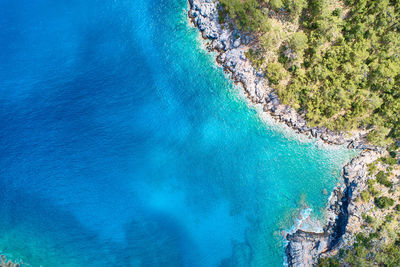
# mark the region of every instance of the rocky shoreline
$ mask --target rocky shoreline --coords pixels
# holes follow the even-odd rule
[[[331,195],[326,214],[326,225],[321,233],[304,231],[300,229],[286,236],[288,243],[285,250],[289,266],[313,266],[319,257],[335,253],[338,247],[345,246],[351,246],[354,237],[346,233],[346,227],[361,217],[362,210],[358,208],[354,201],[366,186],[367,182],[367,165],[377,159],[383,153],[376,147],[366,144],[365,139],[365,132],[359,131],[351,136],[346,136],[342,133],[336,133],[323,127],[310,127],[302,116],[290,107],[281,103],[278,96],[270,86],[267,79],[263,74],[252,67],[250,60],[245,57],[255,37],[245,35],[236,29],[229,26],[227,21],[223,26],[219,23],[218,0],[189,0],[189,8],[188,15],[193,25],[199,29],[208,49],[217,53],[216,61],[231,77],[234,82],[242,84],[245,94],[253,105],[262,105],[263,111],[271,116],[277,121],[282,122],[300,134],[313,138],[317,138],[328,144],[337,145],[344,145],[348,148],[355,149],[362,149],[361,153],[343,168],[343,174],[344,184],[335,188]]]
[[[319,258],[336,254],[339,247],[350,247],[354,240],[354,235],[348,234],[346,230],[348,226],[355,228],[360,226],[358,223],[364,210],[363,211],[355,201],[367,186],[368,172],[367,164],[373,162],[381,156],[380,152],[369,150],[364,150],[359,156],[355,158],[343,168],[344,185],[336,187],[332,193],[330,199],[325,215],[326,223],[322,233],[309,232],[298,229],[295,233],[287,235],[288,244],[285,250],[287,258],[287,262],[289,266],[314,266]]]

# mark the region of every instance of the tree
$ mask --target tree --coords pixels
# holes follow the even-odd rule
[[[377,182],[387,187],[392,187],[393,184],[388,180],[388,176],[389,176],[388,174],[382,171],[380,171],[376,174]]]
[[[274,9],[278,9],[282,7],[283,5],[283,4],[282,0],[270,0],[269,2],[272,8]]]
[[[310,3],[311,11],[313,16],[321,16],[326,14],[327,12],[327,8],[329,5],[329,4],[328,0],[311,0]]]
[[[375,203],[378,208],[383,209],[390,207],[394,205],[394,200],[388,197],[384,196],[376,198],[375,199]]]
[[[307,44],[308,40],[307,35],[303,32],[297,32],[293,34],[292,34],[289,41],[289,45],[295,52],[299,52],[302,51],[307,48],[308,45]]]
[[[288,73],[280,63],[276,62],[271,62],[273,63],[269,63],[267,69],[267,75],[270,82],[276,85],[280,83],[279,82],[288,76]]]

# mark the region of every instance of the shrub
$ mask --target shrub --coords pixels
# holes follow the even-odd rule
[[[376,169],[376,165],[373,161],[373,163],[368,164],[368,170],[371,175],[373,175],[375,173]]]
[[[274,9],[278,9],[282,7],[283,5],[283,4],[282,0],[270,0],[269,2],[272,8]]]
[[[368,191],[363,191],[361,194],[361,198],[364,202],[368,202],[370,199],[370,195]]]
[[[390,214],[389,214],[385,216],[385,221],[390,222],[392,222],[393,218],[394,217]]]
[[[279,82],[288,76],[288,73],[281,64],[277,62],[272,62],[274,63],[269,63],[267,69],[267,75],[270,82],[276,85],[280,83]]]
[[[373,223],[374,219],[369,215],[368,214],[365,218],[365,222],[369,224]]]
[[[391,142],[390,138],[387,137],[390,131],[390,128],[387,128],[383,126],[378,126],[368,134],[367,139],[370,142],[376,145],[381,146],[385,145]]]
[[[395,158],[389,157],[391,158],[387,158],[386,161],[386,163],[390,165],[394,165],[397,164],[398,160]]]
[[[301,51],[307,48],[307,44],[308,40],[307,35],[302,32],[296,32],[290,37],[289,44],[290,48],[297,52]]]
[[[321,267],[339,267],[340,265],[338,259],[334,258],[320,258],[318,261],[318,265],[316,266]]]
[[[335,8],[337,9],[333,10],[332,15],[338,17],[340,17],[342,14],[342,9],[340,8]]]
[[[381,209],[387,208],[394,205],[394,200],[388,197],[384,196],[376,198],[375,197],[375,201],[374,201],[376,206]]]
[[[264,64],[265,60],[265,59],[262,53],[258,50],[254,51],[254,50],[250,48],[245,54],[248,59],[252,62],[253,66],[254,66],[258,69]]]
[[[388,176],[389,176],[388,174],[382,171],[379,171],[376,176],[378,183],[379,183],[387,187],[392,187],[393,184],[388,180]]]
[[[379,195],[379,191],[375,189],[374,185],[372,183],[368,185],[368,191],[372,196],[376,196]],[[371,181],[375,181],[373,180],[368,180]]]

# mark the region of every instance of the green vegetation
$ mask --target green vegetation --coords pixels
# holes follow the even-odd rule
[[[370,198],[370,193],[367,191],[363,191],[361,194],[361,198],[364,202],[368,202],[369,201],[371,197]]]
[[[297,32],[292,35],[291,36],[289,40],[289,47],[293,49],[296,53],[301,53],[308,47],[307,42],[308,44],[308,40],[307,35],[302,32]]]
[[[394,205],[394,200],[391,198],[384,196],[380,197],[376,197],[374,201],[376,206],[381,209],[385,209]]]
[[[389,174],[386,173],[382,171],[379,171],[376,175],[377,182],[387,187],[391,187],[393,186],[392,182],[391,182],[388,180]]]
[[[223,17],[227,15],[233,20],[238,28],[243,31],[249,32],[253,32],[257,31],[264,32],[269,30],[268,25],[268,18],[261,10],[260,2],[256,0],[247,0],[243,1],[239,0],[219,0],[222,7],[222,12],[219,13],[220,17]]]
[[[386,164],[391,165],[391,166],[396,164],[398,160],[397,160],[396,156],[390,156],[388,157],[382,158],[380,159],[382,162]]]
[[[288,76],[288,72],[282,67],[282,65],[276,62],[272,62],[274,63],[270,63],[267,68],[267,75],[269,79],[269,81],[273,84],[279,84],[279,80],[280,81]]]
[[[249,49],[245,54],[247,58],[251,60],[253,67],[257,68],[256,69],[260,68],[263,63],[265,63],[265,59],[260,51],[254,51],[253,49]]]
[[[376,181],[372,179],[369,179],[368,182],[368,193],[373,196],[377,196],[379,195],[379,191],[377,190],[376,189],[374,185]]]
[[[378,145],[387,145],[400,136],[400,0],[394,0],[332,0],[220,0],[222,13],[229,16],[241,31],[254,33],[259,42],[254,47],[262,53],[272,51],[279,55],[279,60],[268,60],[258,65],[258,67],[264,66],[267,75],[275,86],[282,101],[292,106],[305,115],[311,125],[321,125],[336,131],[347,131],[362,127],[369,130],[368,141]],[[281,21],[289,21],[294,25],[299,25],[297,32],[286,32]],[[268,10],[272,10],[281,17],[268,17]],[[393,157],[388,161],[396,162]]]
[[[394,209],[397,211],[400,211],[400,204],[397,204]]]
[[[373,163],[368,164],[368,172],[372,175],[374,175],[377,168],[375,162],[371,162]]]
[[[398,125],[400,124],[400,61],[399,57],[400,45],[400,33],[396,24],[399,18],[400,4],[383,0],[378,2],[371,0],[345,2],[350,7],[349,18],[344,21],[334,14],[326,13],[328,4],[323,1],[310,1],[310,8],[311,16],[307,16],[303,24],[308,34],[308,47],[305,51],[305,57],[302,66],[305,72],[294,72],[291,82],[288,87],[280,91],[280,96],[284,102],[299,107],[299,111],[304,111],[308,119],[316,125],[324,125],[331,129],[338,130],[350,130],[359,127],[363,127],[371,129],[368,140],[379,145],[383,145],[389,142],[391,137],[398,138],[400,134]]]
[[[367,215],[365,219],[365,222],[368,224],[370,224],[374,222],[374,219],[369,215]]]
[[[367,266],[400,266],[400,237],[393,225],[395,223],[395,219],[393,215],[387,215],[384,222],[379,223],[370,233],[360,233],[356,235],[356,239],[353,248],[339,251],[338,255],[328,258],[320,258],[318,264],[319,267],[334,266],[358,266],[362,267]],[[392,237],[389,239],[386,237]]]

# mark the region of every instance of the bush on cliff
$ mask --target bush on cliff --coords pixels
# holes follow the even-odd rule
[[[318,267],[339,267],[340,265],[339,260],[335,258],[320,258],[318,261]]]
[[[277,85],[281,82],[280,81],[288,77],[288,73],[282,65],[278,62],[271,62],[273,63],[269,63],[267,69],[267,75],[270,82],[276,85]]]
[[[269,29],[264,27],[268,20],[268,16],[264,15],[261,8],[259,1],[255,0],[219,0],[223,10],[223,14],[227,14],[235,23],[238,28],[243,31],[250,32],[260,31],[263,32]]]
[[[307,45],[308,40],[307,36],[305,33],[301,32],[296,32],[290,37],[289,44],[290,48],[291,48],[296,52],[298,53],[304,51],[305,48],[307,48],[308,44]]]
[[[383,237],[376,233],[372,233],[367,237],[363,236],[360,240],[359,236],[353,248],[344,250],[340,250],[339,255],[328,258],[323,258],[318,261],[318,267],[337,266],[400,266],[400,240],[396,239],[387,243],[375,242]]]
[[[369,202],[370,198],[370,195],[368,191],[363,191],[361,194],[361,199],[365,202]]]
[[[391,183],[388,179],[389,175],[386,173],[382,171],[379,171],[376,175],[376,179],[378,182],[379,183],[387,187],[391,187],[393,186],[392,181]]]
[[[394,205],[394,200],[388,197],[384,196],[380,197],[378,197],[374,199],[375,204],[378,208],[383,209],[390,207]]]

